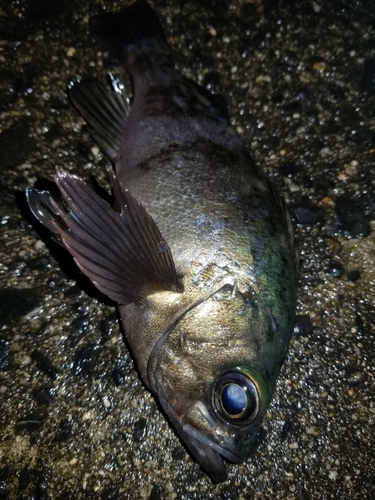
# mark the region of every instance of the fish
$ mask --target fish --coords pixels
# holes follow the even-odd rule
[[[29,187],[26,193],[28,204],[36,219],[49,229],[53,237],[70,253],[79,269],[104,294],[117,303],[125,336],[144,384],[154,396],[187,449],[214,482],[222,482],[228,478],[227,462],[242,463],[253,451],[259,429],[272,397],[280,370],[287,353],[294,324],[300,263],[291,219],[285,202],[268,178],[256,164],[230,122],[224,99],[183,76],[176,66],[174,56],[155,11],[145,0],[139,0],[119,12],[99,14],[91,20],[91,31],[105,42],[130,75],[133,89],[129,99],[119,78],[110,75],[108,83],[93,79],[69,81],[68,97],[88,124],[89,132],[112,164],[108,169],[113,196],[112,205],[102,199],[84,178],[57,167],[54,178],[59,194]]]

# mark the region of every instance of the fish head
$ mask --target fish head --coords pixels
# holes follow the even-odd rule
[[[251,451],[263,416],[268,406],[271,395],[264,379],[260,373],[245,366],[237,366],[222,373],[215,382],[209,394],[210,400],[203,398],[196,401],[185,414],[182,420],[182,436],[186,443],[202,466],[217,483],[226,479],[227,473],[223,462],[223,458],[235,463],[239,463],[245,460]]]
[[[286,310],[279,309],[279,315],[262,306],[262,300],[249,301],[246,293],[235,285],[222,288],[186,313],[174,326],[157,352],[153,353],[151,385],[161,404],[180,436],[200,464],[216,483],[225,480],[227,476],[223,458],[235,463],[242,462],[252,451],[259,427],[271,400],[279,371],[288,346],[293,323],[290,318],[285,320]]]

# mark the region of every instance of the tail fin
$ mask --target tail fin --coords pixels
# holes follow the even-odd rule
[[[151,41],[169,51],[169,47],[163,32],[161,24],[155,11],[148,4],[145,0],[137,0],[136,2],[118,13],[107,13],[95,16],[90,20],[92,33],[101,38],[106,42],[118,58],[127,60],[129,49],[131,52],[132,47],[140,46]]]

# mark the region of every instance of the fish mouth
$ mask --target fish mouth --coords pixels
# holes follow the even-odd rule
[[[245,459],[245,454],[238,451],[233,451],[223,444],[218,442],[222,436],[222,432],[218,427],[214,420],[208,412],[206,407],[202,402],[198,401],[190,411],[186,415],[184,419],[192,419],[196,425],[186,424],[182,425],[182,430],[195,439],[218,453],[232,462],[237,463]],[[199,424],[200,429],[196,428]],[[230,433],[226,436],[231,437]],[[231,438],[229,443],[232,443]]]
[[[215,482],[221,482],[227,479],[227,472],[222,457],[234,463],[240,463],[246,458],[246,454],[239,450],[235,444],[235,434],[219,423],[211,416],[206,407],[202,402],[197,402],[188,412],[185,416],[182,428],[184,441],[200,464],[205,469]]]

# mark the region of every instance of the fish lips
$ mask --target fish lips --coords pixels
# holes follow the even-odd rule
[[[225,481],[228,475],[222,457],[234,463],[240,463],[246,458],[247,453],[239,449],[236,443],[238,435],[229,423],[225,423],[224,425],[211,415],[204,403],[199,401],[187,412],[183,419],[182,426],[182,436],[186,444],[202,467],[205,469],[215,482],[220,482]]]

